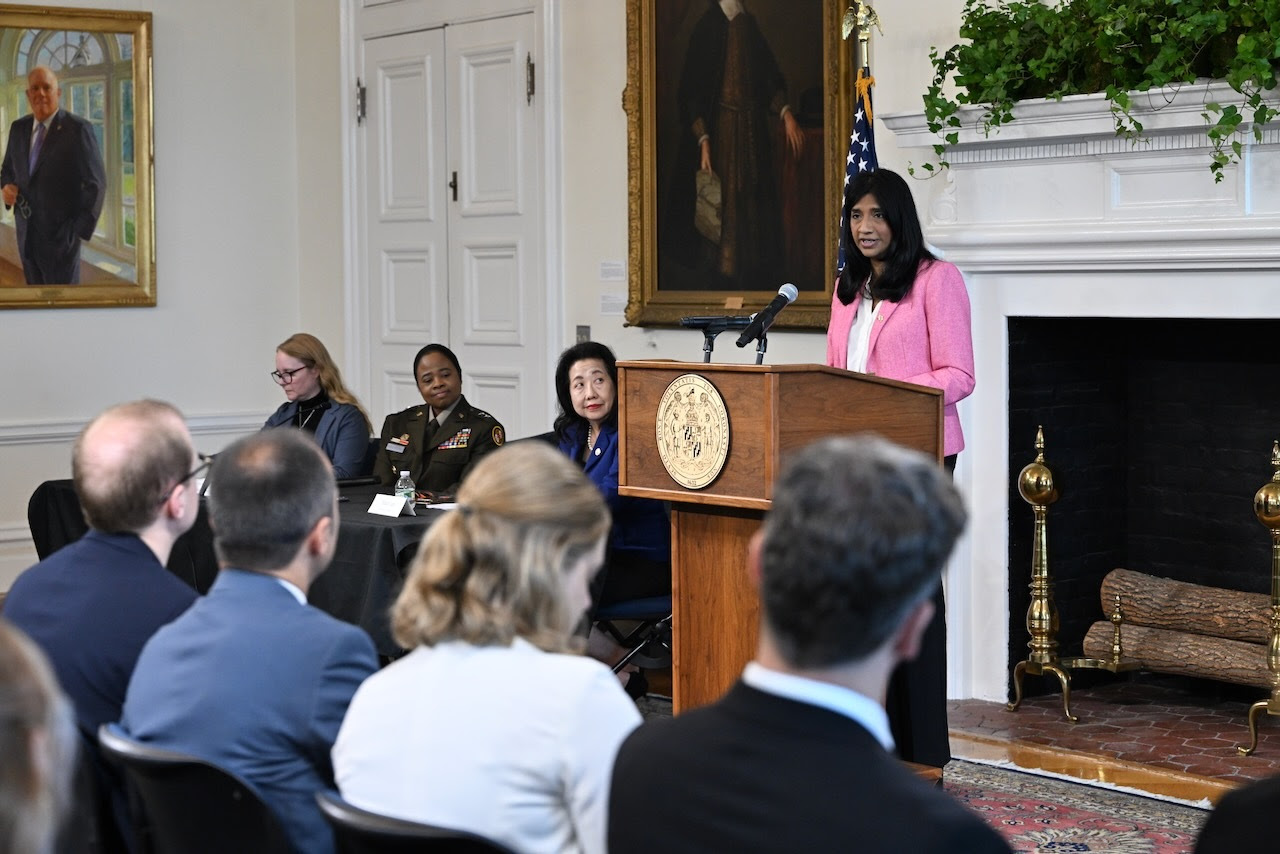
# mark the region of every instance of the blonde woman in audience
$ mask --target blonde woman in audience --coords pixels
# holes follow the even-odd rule
[[[265,422],[263,429],[290,426],[308,432],[321,447],[333,465],[335,478],[348,478],[369,475],[364,464],[372,428],[368,417],[355,396],[345,386],[338,367],[321,341],[310,333],[296,333],[277,346],[274,369],[270,374],[287,399]]]
[[[333,749],[336,780],[343,797],[356,806],[396,817],[478,833],[523,852],[604,852],[608,781],[617,747],[641,718],[606,665],[576,653],[581,643],[571,632],[589,604],[588,583],[602,562],[611,519],[600,493],[564,455],[541,443],[519,443],[492,453],[478,463],[457,493],[458,508],[431,526],[392,612],[395,639],[413,652],[369,678],[355,694]]]
[[[0,619],[0,854],[44,854],[53,850],[55,836],[68,807],[76,746],[74,725],[69,705],[58,687],[49,664],[37,647],[19,629]]]

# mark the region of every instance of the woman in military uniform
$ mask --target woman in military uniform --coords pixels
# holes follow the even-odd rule
[[[414,360],[414,376],[425,405],[417,405],[386,417],[382,428],[374,472],[384,485],[394,485],[400,471],[407,468],[418,491],[438,495],[452,495],[475,462],[505,442],[504,427],[490,414],[471,406],[461,393],[461,371],[457,357],[447,346],[433,343],[421,348]]]

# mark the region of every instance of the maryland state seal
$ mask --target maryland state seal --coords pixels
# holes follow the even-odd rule
[[[657,445],[660,457],[669,475],[679,484],[689,489],[701,489],[711,484],[720,474],[728,455],[730,440],[728,412],[720,393],[708,380],[696,374],[686,374],[678,377],[670,383],[659,401],[656,421]]]

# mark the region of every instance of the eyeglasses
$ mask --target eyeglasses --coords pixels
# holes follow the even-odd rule
[[[201,475],[209,469],[213,461],[212,457],[202,454],[196,454],[200,462],[194,469],[175,483],[164,495],[157,504],[162,505],[168,501],[177,487]]]
[[[276,370],[271,372],[270,375],[277,384],[282,385],[287,385],[292,383],[295,374],[306,369],[311,366],[305,365],[295,369],[282,371]]]
[[[16,205],[17,213],[23,217],[29,219],[32,213],[31,208],[25,197],[19,195],[16,200]]]

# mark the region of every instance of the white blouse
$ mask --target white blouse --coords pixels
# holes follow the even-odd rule
[[[609,784],[616,752],[623,739],[640,723],[640,715],[613,673],[602,663],[585,657],[547,653],[520,639],[508,647],[478,647],[458,641],[420,648],[365,680],[352,700],[332,752],[336,781],[342,796],[352,804],[382,814],[481,834],[521,852],[605,852]]]
[[[869,354],[870,336],[879,311],[873,309],[871,298],[863,288],[860,292],[858,310],[850,330],[847,350],[846,369],[865,374]]]

